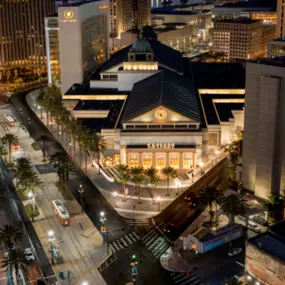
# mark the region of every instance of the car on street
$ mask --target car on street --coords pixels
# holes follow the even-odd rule
[[[29,261],[34,261],[35,259],[35,257],[31,249],[32,248],[26,248],[24,252],[25,256],[25,258]]]
[[[235,256],[241,253],[242,252],[242,248],[235,248],[231,249],[228,253],[228,255],[232,257],[233,256]]]
[[[165,228],[164,227],[164,232],[167,233],[171,233],[175,231],[176,229],[177,231],[177,226],[176,228],[175,224],[172,223],[170,224]]]
[[[261,231],[259,226],[254,222],[253,221],[249,221],[248,224],[248,229],[252,230],[253,232],[260,233],[260,231]]]
[[[265,219],[258,215],[255,215],[253,219],[255,222],[263,226],[267,226],[267,221]]]
[[[192,201],[193,200],[195,196],[193,192],[191,192],[187,194],[184,198],[185,201],[188,202]]]

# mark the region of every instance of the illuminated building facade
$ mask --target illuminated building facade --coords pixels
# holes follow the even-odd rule
[[[29,1],[1,1],[0,8],[0,79],[5,77],[7,79],[16,75],[14,73],[19,73],[22,68],[28,69],[26,72],[37,73],[46,66],[46,61],[45,37],[44,28],[44,17],[51,15],[55,13],[55,2],[52,0],[31,0]]]
[[[140,29],[144,26],[151,24],[151,0],[109,0],[110,10],[110,33],[111,37],[119,37],[120,39],[120,34],[127,31],[134,29]]]
[[[279,38],[285,35],[285,1],[283,0],[278,0],[277,3],[277,23],[276,38]]]
[[[60,82],[63,94],[74,82],[81,83],[91,70],[95,69],[107,60],[108,56],[108,40],[109,36],[108,7],[105,1],[96,1],[83,1],[65,5],[58,7],[58,17],[50,17],[45,19],[46,27],[47,48],[48,58],[48,76],[49,84]]]
[[[272,40],[268,42],[268,57],[272,58],[281,56],[285,56],[285,36],[283,36],[283,38]]]
[[[285,104],[283,95],[285,91],[284,87],[285,77],[285,61],[284,57],[270,59],[261,59],[254,62],[247,63],[246,74],[246,87],[244,129],[243,149],[242,172],[242,184],[244,188],[254,192],[256,196],[266,200],[273,194],[279,196],[285,187],[285,159],[284,152],[285,142],[284,129],[285,125],[284,108]]]
[[[243,128],[244,71],[240,64],[215,66],[201,65],[197,63],[189,65],[185,63],[181,53],[157,41],[156,37],[152,38],[143,30],[139,38],[131,45],[115,53],[92,75],[88,84],[74,84],[63,96],[63,101],[66,106],[72,107],[74,116],[89,128],[101,133],[106,139],[109,149],[103,153],[105,165],[113,165],[118,163],[127,164],[131,167],[140,166],[147,168],[151,166],[161,169],[166,166],[171,166],[177,169],[195,169],[202,161],[206,161],[211,156],[215,156],[215,150],[232,138],[236,129]],[[213,86],[213,68],[217,77],[224,80],[216,80]],[[189,75],[193,72],[196,84],[195,86]],[[216,71],[223,69],[223,74]],[[206,77],[205,69],[209,69]],[[243,82],[238,82],[242,77]]]
[[[214,22],[213,37],[213,51],[217,53],[223,53],[225,61],[238,60],[242,60],[255,59],[259,57],[264,57],[267,53],[267,42],[275,37],[275,26],[263,26],[262,21],[258,20],[251,20],[247,18],[239,18],[232,20],[220,20]]]

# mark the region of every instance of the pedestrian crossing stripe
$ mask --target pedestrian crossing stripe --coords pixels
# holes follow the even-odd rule
[[[126,248],[130,245],[134,243],[139,240],[140,240],[139,236],[135,233],[133,232],[126,235],[114,241],[109,243],[109,245],[112,251],[115,252],[116,252],[122,249]]]
[[[141,239],[142,241],[149,250],[157,259],[161,257],[170,246],[169,242],[154,228],[151,230]]]
[[[205,283],[193,272],[189,274],[183,273],[179,273],[173,272],[169,274],[176,285],[205,285]]]

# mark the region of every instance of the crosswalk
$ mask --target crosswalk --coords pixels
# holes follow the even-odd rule
[[[109,242],[109,247],[111,248],[114,253],[118,251],[128,247],[130,245],[140,240],[140,238],[135,232],[131,232],[120,238],[110,243]]]
[[[169,248],[170,244],[166,239],[166,238],[162,236],[156,228],[153,228],[141,239],[143,243],[152,253],[157,259],[164,254],[165,251]]]
[[[179,273],[174,272],[170,273],[170,274],[173,281],[174,281],[175,285],[205,285],[205,284],[194,272],[188,273]]]
[[[145,226],[150,225],[150,223],[149,219],[125,219],[126,222],[129,226],[134,227],[139,226],[137,227],[141,226]]]

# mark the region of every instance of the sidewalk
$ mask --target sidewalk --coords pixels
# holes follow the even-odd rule
[[[155,216],[164,209],[180,195],[204,175],[215,165],[227,155],[222,153],[216,158],[207,162],[203,168],[203,175],[201,169],[196,169],[194,177],[190,179],[181,181],[182,182],[182,186],[178,188],[171,181],[169,190],[170,196],[166,196],[166,188],[156,188],[154,192],[156,197],[159,197],[159,200],[152,198],[152,189],[149,187],[140,187],[140,202],[137,194],[135,194],[135,187],[132,185],[126,185],[128,195],[127,196],[127,201],[123,203],[123,185],[116,182],[109,182],[102,174],[98,175],[98,169],[93,164],[90,157],[87,158],[87,171],[85,171],[85,164],[84,153],[80,153],[79,147],[77,141],[74,147],[73,142],[67,141],[67,137],[64,130],[59,130],[61,134],[59,135],[55,126],[51,123],[49,129],[54,136],[70,154],[72,158],[87,174],[93,183],[122,217],[134,219],[143,219],[150,218]],[[37,107],[35,101],[40,90],[35,90],[27,95],[27,102],[40,119],[40,111]],[[42,120],[45,125],[47,125],[47,120],[45,115]]]
[[[49,229],[55,231],[55,241],[53,242],[59,250],[64,262],[63,264],[58,264],[54,265],[54,270],[58,276],[60,270],[70,271],[70,284],[80,284],[84,281],[88,281],[91,284],[97,285],[106,284],[97,269],[100,264],[108,258],[106,247],[100,234],[85,214],[81,214],[81,208],[75,199],[71,201],[65,201],[62,195],[54,184],[58,181],[57,173],[50,173],[46,174],[38,174],[39,178],[44,182],[44,190],[37,192],[35,196],[36,205],[39,209],[40,215],[35,218],[34,227],[48,257],[52,258],[49,249],[50,244],[48,234]],[[19,137],[19,141],[22,151],[13,153],[13,159],[25,156],[31,159],[33,165],[43,164],[42,159],[42,151],[35,151],[31,145],[34,141],[17,125],[12,129],[13,133]],[[70,226],[66,227],[62,226],[59,221],[52,208],[51,203],[55,199],[59,199],[64,202],[71,217],[71,221]],[[60,284],[69,285],[68,279]]]

